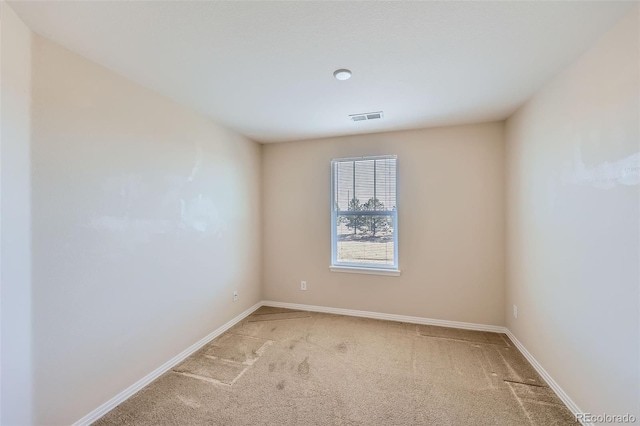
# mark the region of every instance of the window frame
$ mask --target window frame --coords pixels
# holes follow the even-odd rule
[[[398,160],[396,155],[382,155],[378,156],[369,156],[338,158],[331,160],[331,175],[330,179],[331,191],[331,200],[330,204],[331,214],[331,263],[330,270],[337,272],[342,272],[385,275],[392,275],[396,276],[400,274],[398,267],[398,204]],[[361,211],[355,212],[341,211],[339,215],[380,216],[391,216],[393,220],[394,265],[382,265],[342,262],[338,262],[337,257],[337,222],[338,212],[335,208],[335,192],[336,188],[335,175],[337,164],[341,162],[350,162],[376,160],[384,160],[387,159],[395,159],[395,193],[396,201],[395,210],[375,211]]]

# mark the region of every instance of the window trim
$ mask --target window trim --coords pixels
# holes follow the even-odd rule
[[[396,155],[383,155],[379,156],[364,156],[358,157],[336,158],[331,160],[330,183],[331,189],[330,193],[331,227],[331,259],[330,270],[334,272],[343,272],[384,275],[399,276],[400,274],[398,258],[398,242],[399,238],[398,231],[398,163]],[[334,181],[336,164],[340,162],[376,160],[383,160],[385,159],[393,159],[396,161],[395,178],[395,183],[396,209],[392,211],[373,211],[353,213],[346,211],[340,213],[343,215],[353,215],[368,216],[381,215],[393,217],[394,239],[394,265],[379,265],[339,262],[337,260],[337,234],[336,227],[337,213],[335,209],[335,183]]]
[[[402,272],[398,269],[389,269],[364,267],[342,266],[330,266],[329,269],[333,272],[347,273],[362,274],[372,275],[393,276],[400,276]]]

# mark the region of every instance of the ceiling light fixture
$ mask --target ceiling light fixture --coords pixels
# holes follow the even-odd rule
[[[337,69],[333,74],[336,79],[341,81],[348,80],[352,75],[351,71],[347,69]]]

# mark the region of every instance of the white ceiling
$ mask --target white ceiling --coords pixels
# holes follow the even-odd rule
[[[206,114],[245,135],[262,143],[330,136],[504,119],[546,82],[596,41],[598,37],[634,6],[635,2],[270,2],[105,1],[101,2],[15,1],[10,4],[30,28],[40,34],[139,83]],[[382,121],[350,122],[348,114],[384,110]],[[347,81],[336,81],[331,73],[338,68],[351,68],[354,77]]]

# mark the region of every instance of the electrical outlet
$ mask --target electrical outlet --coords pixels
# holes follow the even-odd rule
[[[301,281],[301,285],[300,286],[301,290],[306,291],[307,289],[307,282],[305,281]]]
[[[236,302],[238,299],[238,293],[239,292],[235,291],[233,293],[233,302]]]
[[[516,305],[513,305],[513,316],[516,320],[518,317],[518,309]]]

